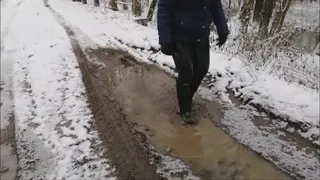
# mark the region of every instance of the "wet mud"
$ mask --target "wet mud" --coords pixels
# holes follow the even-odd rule
[[[1,143],[1,154],[1,168],[0,179],[12,180],[17,178],[18,161],[17,157],[15,137],[15,131],[14,116],[12,113],[9,119],[9,125],[4,128],[0,130],[1,138],[0,137]]]
[[[175,83],[174,79],[153,65],[139,64],[125,52],[115,50],[101,49],[87,49],[86,53],[88,54],[90,59],[98,59],[106,65],[106,68],[95,72],[96,81],[100,81],[105,89],[108,89],[115,101],[119,102],[127,121],[135,124],[135,130],[146,135],[147,141],[157,148],[158,151],[181,159],[190,166],[193,172],[205,179],[259,179],[263,178],[268,179],[290,179],[287,175],[246,147],[237,142],[222,130],[214,125],[219,123],[222,117],[222,109],[219,104],[201,99],[200,97],[195,97],[194,110],[192,116],[198,120],[198,125],[192,126],[183,124],[176,113],[177,105],[175,94]]]

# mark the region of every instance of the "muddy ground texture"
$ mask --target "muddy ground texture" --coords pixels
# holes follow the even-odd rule
[[[153,166],[149,164],[149,159],[152,155],[148,149],[149,143],[155,146],[158,151],[182,159],[191,166],[194,173],[204,179],[220,178],[227,179],[238,179],[242,177],[253,177],[257,178],[261,175],[265,177],[276,178],[283,178],[287,176],[251,151],[236,142],[224,132],[213,125],[219,124],[222,117],[222,110],[219,104],[208,102],[197,97],[193,109],[193,116],[199,120],[198,125],[193,127],[182,122],[176,112],[177,105],[174,79],[153,65],[141,64],[125,52],[119,50],[98,48],[94,49],[87,48],[84,53],[73,41],[73,47],[83,74],[83,81],[86,87],[88,97],[96,122],[96,126],[104,145],[107,149],[107,156],[111,159],[117,170],[119,179],[161,179],[156,172],[157,163]],[[185,173],[172,174],[172,177],[185,178]],[[100,60],[101,64],[89,63],[90,59]],[[222,141],[229,142],[222,148],[217,148]],[[245,163],[235,156],[239,155],[249,161]],[[254,164],[258,164],[270,169],[256,168]],[[161,156],[151,157],[159,162]],[[228,153],[227,150],[236,149]]]
[[[9,124],[3,128],[0,129],[0,133],[1,157],[1,172],[0,170],[1,179],[17,179],[16,175],[17,173],[17,162],[18,160],[16,154],[15,130],[14,113],[10,111],[12,110],[10,109],[3,109],[1,110],[9,111],[8,116],[9,114],[9,117],[5,117],[1,116],[1,118],[7,118]],[[2,82],[1,85],[1,89],[0,87],[1,95],[1,96],[13,96],[11,94],[9,95],[3,93]],[[2,101],[4,99],[1,99],[1,104],[1,108],[6,108],[8,107],[3,107],[4,103],[8,103],[7,101],[3,102]],[[10,100],[12,100],[12,97],[10,97],[9,101]]]
[[[289,178],[286,174],[280,171],[271,164],[235,141],[220,129],[216,128],[213,124],[218,124],[222,117],[222,111],[219,104],[212,102],[206,102],[198,97],[193,108],[193,114],[199,121],[197,126],[190,127],[181,122],[176,112],[175,82],[173,78],[155,66],[139,63],[127,53],[120,50],[101,48],[87,48],[83,50],[74,36],[74,30],[64,25],[66,31],[69,36],[82,73],[89,101],[95,120],[95,126],[107,150],[107,157],[110,158],[117,171],[119,179],[163,179],[157,171],[157,163],[161,163],[163,157],[155,154],[149,144],[155,146],[158,152],[179,158],[192,168],[194,173],[204,179],[220,178],[227,179],[238,179],[242,177],[258,178],[261,174],[265,177],[276,178]],[[185,178],[188,172],[170,173],[171,178]],[[239,159],[239,152],[243,158],[252,159],[249,163]],[[237,149],[229,153],[224,152],[231,147]],[[150,159],[153,159],[154,164],[150,164]],[[259,163],[263,168],[254,165]],[[218,147],[224,142],[223,148]]]

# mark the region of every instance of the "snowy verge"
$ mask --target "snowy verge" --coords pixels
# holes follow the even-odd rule
[[[241,143],[249,147],[262,156],[268,160],[273,162],[281,169],[290,174],[298,179],[306,179],[319,180],[320,169],[319,158],[318,160],[319,151],[317,154],[311,153],[304,149],[298,150],[296,146],[281,139],[281,131],[277,131],[277,135],[267,131],[262,131],[253,123],[254,115],[249,111],[245,105],[239,108],[235,107],[231,107],[226,111],[223,119],[223,123],[226,127],[226,131],[230,133],[234,137]],[[269,127],[275,131],[276,131],[274,127]]]
[[[303,126],[301,134],[315,143],[319,145],[319,131],[315,131],[319,126],[319,94],[316,90],[309,89],[294,83],[289,83],[272,76],[263,71],[258,71],[247,66],[242,60],[222,54],[211,51],[210,67],[209,74],[210,75],[209,84],[213,91],[218,92],[226,102],[232,102],[228,96],[227,89],[232,89],[236,95],[247,101],[251,101],[252,104],[257,104],[278,116]],[[156,30],[136,24],[123,14],[106,9],[102,7],[99,8],[69,1],[63,0],[49,1],[49,4],[69,22],[80,29],[93,39],[100,39],[96,42],[101,43],[101,40],[106,42],[115,40],[123,44],[119,47],[128,50],[134,53],[139,59],[148,63],[153,62],[166,70],[172,71],[175,67],[171,57],[159,53],[158,36]]]
[[[42,1],[34,0],[29,0],[19,5],[19,12],[11,22],[11,28],[8,34],[8,39],[6,44],[6,48],[12,48],[16,49],[14,56],[15,63],[13,80],[16,128],[17,149],[19,161],[19,170],[18,175],[20,179],[116,179],[113,175],[114,169],[108,165],[108,159],[102,157],[103,151],[97,149],[100,143],[97,132],[92,130],[93,117],[87,103],[87,99],[85,95],[85,89],[82,83],[80,70],[76,67],[78,66],[75,55],[73,53],[69,39],[64,30],[56,21],[48,9],[44,6]]]
[[[151,164],[154,164],[157,168],[157,173],[162,177],[167,179],[178,180],[184,179],[193,180],[198,180],[202,179],[194,175],[189,167],[185,165],[185,163],[179,159],[171,157],[170,156],[158,153],[154,147],[150,145],[147,146],[145,146],[149,154],[149,158],[151,162]]]
[[[5,0],[1,1],[1,66],[0,64],[1,72],[1,81],[0,85],[1,97],[0,107],[1,105],[1,126],[0,124],[1,129],[3,129],[7,126],[9,125],[9,119],[12,115],[13,110],[12,97],[12,78],[13,60],[11,57],[15,50],[11,48],[6,48],[6,46],[5,46],[11,20],[16,12],[14,8],[16,6],[15,1],[10,1]]]
[[[271,119],[263,112],[257,112],[256,109],[249,105],[237,104],[230,104],[223,107],[225,108],[224,115],[221,122],[222,123],[221,128],[241,143],[253,150],[261,156],[272,162],[280,169],[289,174],[297,179],[306,179],[319,180],[320,166],[319,156],[320,150],[304,141],[299,141],[304,138],[297,137],[285,129],[286,123],[282,121],[277,121],[277,119]],[[206,88],[200,88],[199,95],[203,98],[212,101],[220,101],[215,93]],[[291,139],[301,139],[296,141]]]

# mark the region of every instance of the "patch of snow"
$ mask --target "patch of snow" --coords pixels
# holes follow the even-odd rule
[[[156,152],[152,146],[151,146],[147,148],[149,149],[148,150],[151,154],[151,161],[157,168],[157,172],[160,176],[168,179],[177,180],[183,179],[194,180],[200,180],[200,178],[194,175],[193,174],[189,167],[185,165],[182,161],[176,158],[170,157],[171,156],[161,154]]]
[[[17,147],[20,169],[18,173],[21,179],[28,179],[32,178],[41,179],[115,179],[114,174],[114,169],[108,165],[109,161],[96,149],[101,144],[96,131],[86,129],[92,129],[93,117],[87,103],[87,99],[80,71],[68,37],[63,29],[44,5],[42,1],[34,0],[26,0],[18,7],[19,11],[11,23],[11,28],[8,34],[8,42],[6,48],[15,48],[14,61],[15,59],[13,80],[16,123],[16,131]]]
[[[275,135],[266,131],[262,131],[254,125],[252,121],[253,115],[249,113],[246,109],[239,109],[235,107],[230,107],[225,113],[222,122],[227,127],[227,131],[241,143],[249,147],[260,154],[267,159],[275,163],[279,167],[285,171],[296,177],[308,179],[319,179],[320,169],[320,164],[317,155],[312,153],[308,153],[306,150],[297,151],[295,146],[288,143],[280,139]],[[278,131],[278,135],[282,135],[284,134]]]
[[[1,90],[1,99],[0,103],[1,109],[1,123],[0,128],[3,129],[9,125],[10,123],[10,119],[12,116],[13,110],[13,106],[12,87],[12,77],[10,76],[6,76],[1,82],[0,88]],[[1,62],[1,67],[2,69],[3,65]],[[2,76],[1,77],[2,79]]]
[[[12,56],[14,57],[15,49],[6,46],[7,42],[7,36],[10,28],[10,24],[12,17],[13,19],[17,11],[13,8],[16,6],[15,1],[11,1],[3,0],[1,3],[1,67],[1,82],[0,86],[1,96],[1,100],[0,104],[1,108],[1,129],[2,129],[9,125],[9,119],[13,112],[12,91],[12,78],[13,64],[14,62]]]
[[[286,16],[285,23],[291,24],[298,27],[311,28],[313,28],[320,23],[320,6],[318,2],[296,2],[291,5],[288,11]]]

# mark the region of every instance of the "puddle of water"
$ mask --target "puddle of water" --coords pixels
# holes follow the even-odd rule
[[[137,123],[137,130],[146,134],[150,143],[156,147],[158,151],[163,152],[169,151],[171,155],[179,158],[186,162],[192,169],[194,173],[201,174],[206,173],[205,177],[211,179],[290,179],[287,175],[246,147],[239,144],[223,131],[215,126],[212,122],[219,122],[222,116],[221,107],[213,102],[206,102],[197,97],[196,102],[195,117],[199,119],[199,124],[195,126],[187,126],[182,124],[176,112],[176,97],[174,80],[166,74],[154,66],[148,65],[121,65],[121,62],[114,59],[111,61],[104,58],[108,69],[97,73],[98,77],[106,77],[105,82],[108,87],[112,87],[114,93],[116,97],[122,104],[128,120]]]

